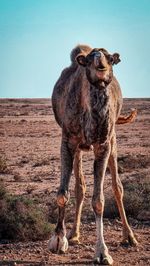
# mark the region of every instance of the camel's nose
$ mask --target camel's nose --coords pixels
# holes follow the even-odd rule
[[[103,56],[103,53],[99,51],[96,51],[94,54],[94,63],[96,67],[99,66],[101,60]]]
[[[100,58],[102,55],[103,54],[99,51],[95,51],[94,53],[94,57],[96,57]]]

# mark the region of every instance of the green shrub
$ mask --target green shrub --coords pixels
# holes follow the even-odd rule
[[[7,193],[3,193],[3,187],[4,186],[0,185],[0,193],[2,190],[0,201],[0,239],[23,240],[39,240],[47,238],[52,229],[53,226],[49,223],[45,213],[40,209],[34,201],[30,199],[26,199],[25,197],[17,196],[13,196]]]

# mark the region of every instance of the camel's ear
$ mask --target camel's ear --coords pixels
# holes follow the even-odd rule
[[[114,53],[112,56],[112,64],[117,64],[121,61],[120,56],[118,53]]]
[[[76,60],[78,63],[80,65],[85,67],[87,64],[86,56],[82,54],[78,54],[76,58]]]

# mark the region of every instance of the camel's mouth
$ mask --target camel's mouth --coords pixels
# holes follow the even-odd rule
[[[96,69],[99,71],[106,71],[108,69],[100,62]]]

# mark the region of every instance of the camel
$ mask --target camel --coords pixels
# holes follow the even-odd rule
[[[120,86],[117,80],[113,74],[113,66],[120,62],[120,55],[117,53],[111,54],[103,48],[94,48],[84,45],[79,45],[72,50],[71,55],[71,64],[68,68],[64,69],[54,88],[52,96],[52,104],[55,117],[58,124],[62,129],[61,156],[61,172],[60,185],[57,196],[57,203],[59,212],[58,219],[54,234],[49,241],[49,249],[53,252],[64,253],[68,248],[68,241],[79,242],[80,234],[80,222],[81,214],[86,187],[84,177],[82,170],[82,151],[93,148],[94,156],[94,183],[92,203],[96,221],[96,231],[97,239],[94,260],[97,264],[113,265],[113,260],[108,251],[103,234],[103,222],[104,196],[103,187],[106,168],[109,166],[112,178],[112,186],[122,222],[123,226],[123,242],[133,245],[137,245],[137,241],[132,230],[129,225],[126,215],[123,203],[123,188],[118,174],[117,159],[117,149],[115,128],[115,124],[122,124],[133,121],[136,115],[136,109],[128,116],[124,116],[120,115],[123,100]],[[69,184],[73,168],[76,181],[75,187],[76,205],[76,212],[73,227],[69,234],[66,233],[65,220],[65,207],[69,200]]]

